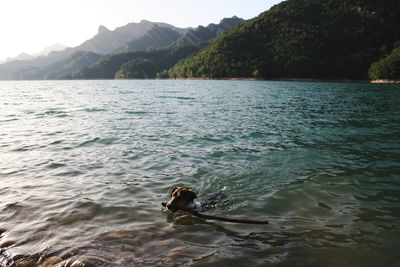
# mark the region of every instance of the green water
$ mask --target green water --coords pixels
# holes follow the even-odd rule
[[[398,250],[400,243],[400,85],[245,81],[47,81],[43,82],[0,82],[0,266],[10,266],[22,257],[39,263],[50,256],[57,257],[66,267],[80,261],[92,262],[96,266],[169,266],[182,265],[205,266],[400,266]],[[176,185],[190,186],[200,197],[223,189],[229,196],[229,203],[218,207],[212,214],[270,220],[269,226],[245,225],[202,220],[186,214],[163,211],[160,203],[167,200],[169,190]]]

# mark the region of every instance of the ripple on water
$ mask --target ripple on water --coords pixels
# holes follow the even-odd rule
[[[50,109],[46,111],[41,113],[37,113],[36,116],[38,118],[47,117],[47,116],[51,117],[55,117],[62,118],[70,116],[68,113],[62,110],[56,109]]]
[[[54,162],[52,162],[48,164],[47,165],[46,167],[50,169],[54,169],[61,168],[66,166],[66,164],[62,163]]]
[[[4,123],[9,122],[17,121],[20,119],[16,118],[12,118],[8,119],[0,119],[0,123]]]
[[[149,115],[154,114],[154,112],[144,111],[139,111],[141,110],[135,111],[134,111],[130,110],[132,111],[127,111],[124,113],[131,115],[138,115],[136,116]]]
[[[91,113],[96,112],[103,112],[108,110],[104,108],[99,108],[93,107],[95,108],[86,108],[82,110],[85,112]]]
[[[197,99],[193,97],[177,96],[158,96],[158,98],[165,99],[169,99],[184,100],[195,100]]]
[[[54,174],[55,176],[64,177],[76,177],[80,176],[84,174],[85,173],[77,170],[67,170],[63,169],[62,171],[55,174]]]
[[[64,140],[57,140],[52,142],[48,145],[56,145],[60,144],[64,142]]]
[[[24,145],[19,147],[18,147],[11,150],[13,152],[25,152],[34,150],[40,147],[36,145]]]
[[[114,143],[114,142],[118,139],[113,137],[109,138],[104,138],[97,137],[90,139],[83,142],[78,145],[77,148],[85,147],[95,145],[110,145]]]

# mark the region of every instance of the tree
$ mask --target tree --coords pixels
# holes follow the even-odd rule
[[[385,57],[377,61],[372,64],[369,70],[369,77],[371,80],[384,79],[400,79],[400,47],[393,50],[392,53]]]

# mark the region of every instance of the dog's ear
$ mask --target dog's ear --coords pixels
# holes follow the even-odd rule
[[[183,194],[184,198],[191,202],[192,201],[196,198],[197,198],[196,194],[192,191],[185,191],[180,194]]]
[[[172,195],[175,191],[176,189],[177,191],[178,187],[175,187],[171,190],[170,197],[172,197]]]

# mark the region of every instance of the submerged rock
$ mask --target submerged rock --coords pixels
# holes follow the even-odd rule
[[[15,263],[14,266],[17,267],[35,267],[37,266],[36,262],[37,261],[32,258],[20,258],[22,259],[18,259]]]
[[[63,261],[62,260],[60,257],[53,256],[51,257],[50,257],[46,259],[39,264],[38,267],[46,267],[53,266]]]
[[[70,259],[63,264],[64,267],[91,267],[104,266],[105,264],[105,263],[101,258],[95,257],[91,256],[93,257],[79,257]]]

